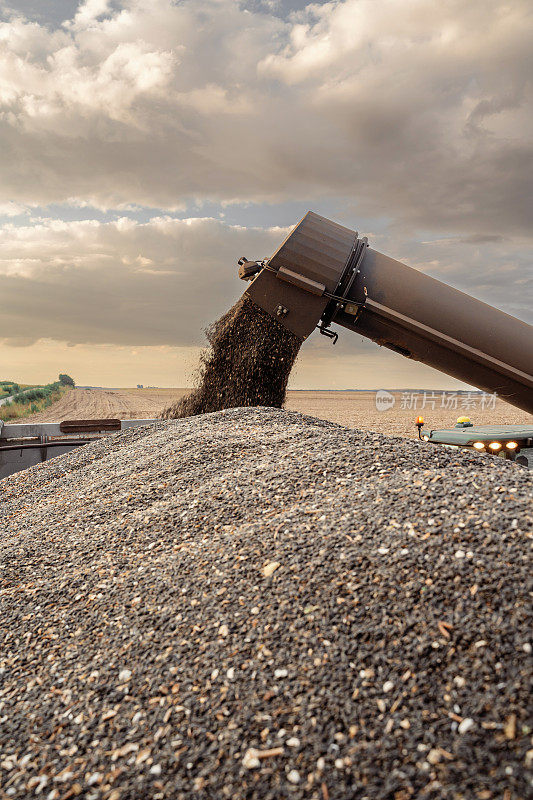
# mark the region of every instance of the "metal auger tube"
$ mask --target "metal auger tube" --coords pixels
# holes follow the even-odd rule
[[[491,393],[528,412],[533,413],[533,330],[532,326],[373,249],[355,232],[309,211],[270,259],[257,263],[257,269],[248,268],[246,277],[253,280],[246,294],[288,329],[304,339],[318,326],[322,333],[333,336],[328,325],[334,322],[410,358],[420,361],[460,380]]]

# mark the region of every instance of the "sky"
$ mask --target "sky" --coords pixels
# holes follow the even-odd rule
[[[80,385],[191,385],[206,326],[237,300],[244,287],[235,270],[238,257],[268,258],[306,211],[312,210],[367,235],[371,246],[528,322],[532,322],[532,16],[530,2],[485,0],[345,0],[308,4],[301,0],[59,0],[0,0],[0,378],[44,383],[67,371]],[[455,380],[341,329],[337,346],[315,334],[306,341],[290,383],[293,388],[459,387]]]

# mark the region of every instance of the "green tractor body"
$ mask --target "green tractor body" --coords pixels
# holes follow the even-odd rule
[[[423,422],[417,421],[420,439],[428,443],[452,447],[471,448],[480,454],[488,454],[514,461],[529,468],[533,468],[533,425],[474,425],[466,418],[460,418],[454,428],[432,430],[425,427]]]

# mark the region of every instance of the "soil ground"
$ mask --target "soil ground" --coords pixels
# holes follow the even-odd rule
[[[423,415],[427,425],[432,428],[451,427],[459,415],[469,416],[474,424],[532,424],[533,416],[498,399],[492,408],[492,400],[486,396],[483,409],[482,398],[478,394],[454,396],[452,392],[416,395],[409,392],[394,392],[395,402],[393,408],[379,413],[376,407],[374,392],[324,391],[288,391],[286,408],[354,428],[379,431],[386,434],[412,438],[417,435],[414,422],[418,414]],[[93,418],[156,418],[162,410],[185,393],[185,389],[155,389],[76,389],[67,393],[61,400],[46,410],[23,420],[38,422]]]
[[[82,389],[77,388],[69,392],[56,403],[44,411],[25,418],[29,422],[45,422],[75,419],[116,418],[125,419],[155,418],[169,404],[177,397],[183,394],[185,390],[172,389]]]

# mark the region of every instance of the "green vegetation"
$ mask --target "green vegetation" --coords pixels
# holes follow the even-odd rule
[[[0,381],[0,398],[11,397],[9,401],[0,406],[0,419],[4,421],[13,420],[29,416],[45,409],[58,400],[74,383],[70,377],[63,374],[62,378],[69,378],[72,384],[63,382],[59,380],[44,386],[31,386],[27,389],[22,389],[19,384],[11,381]]]
[[[74,389],[75,384],[74,380],[69,375],[65,374],[60,374],[59,377],[59,382],[64,386],[69,386]]]
[[[0,399],[10,396],[14,395],[19,392],[21,388],[19,384],[15,382],[6,380],[4,381],[0,381]]]

